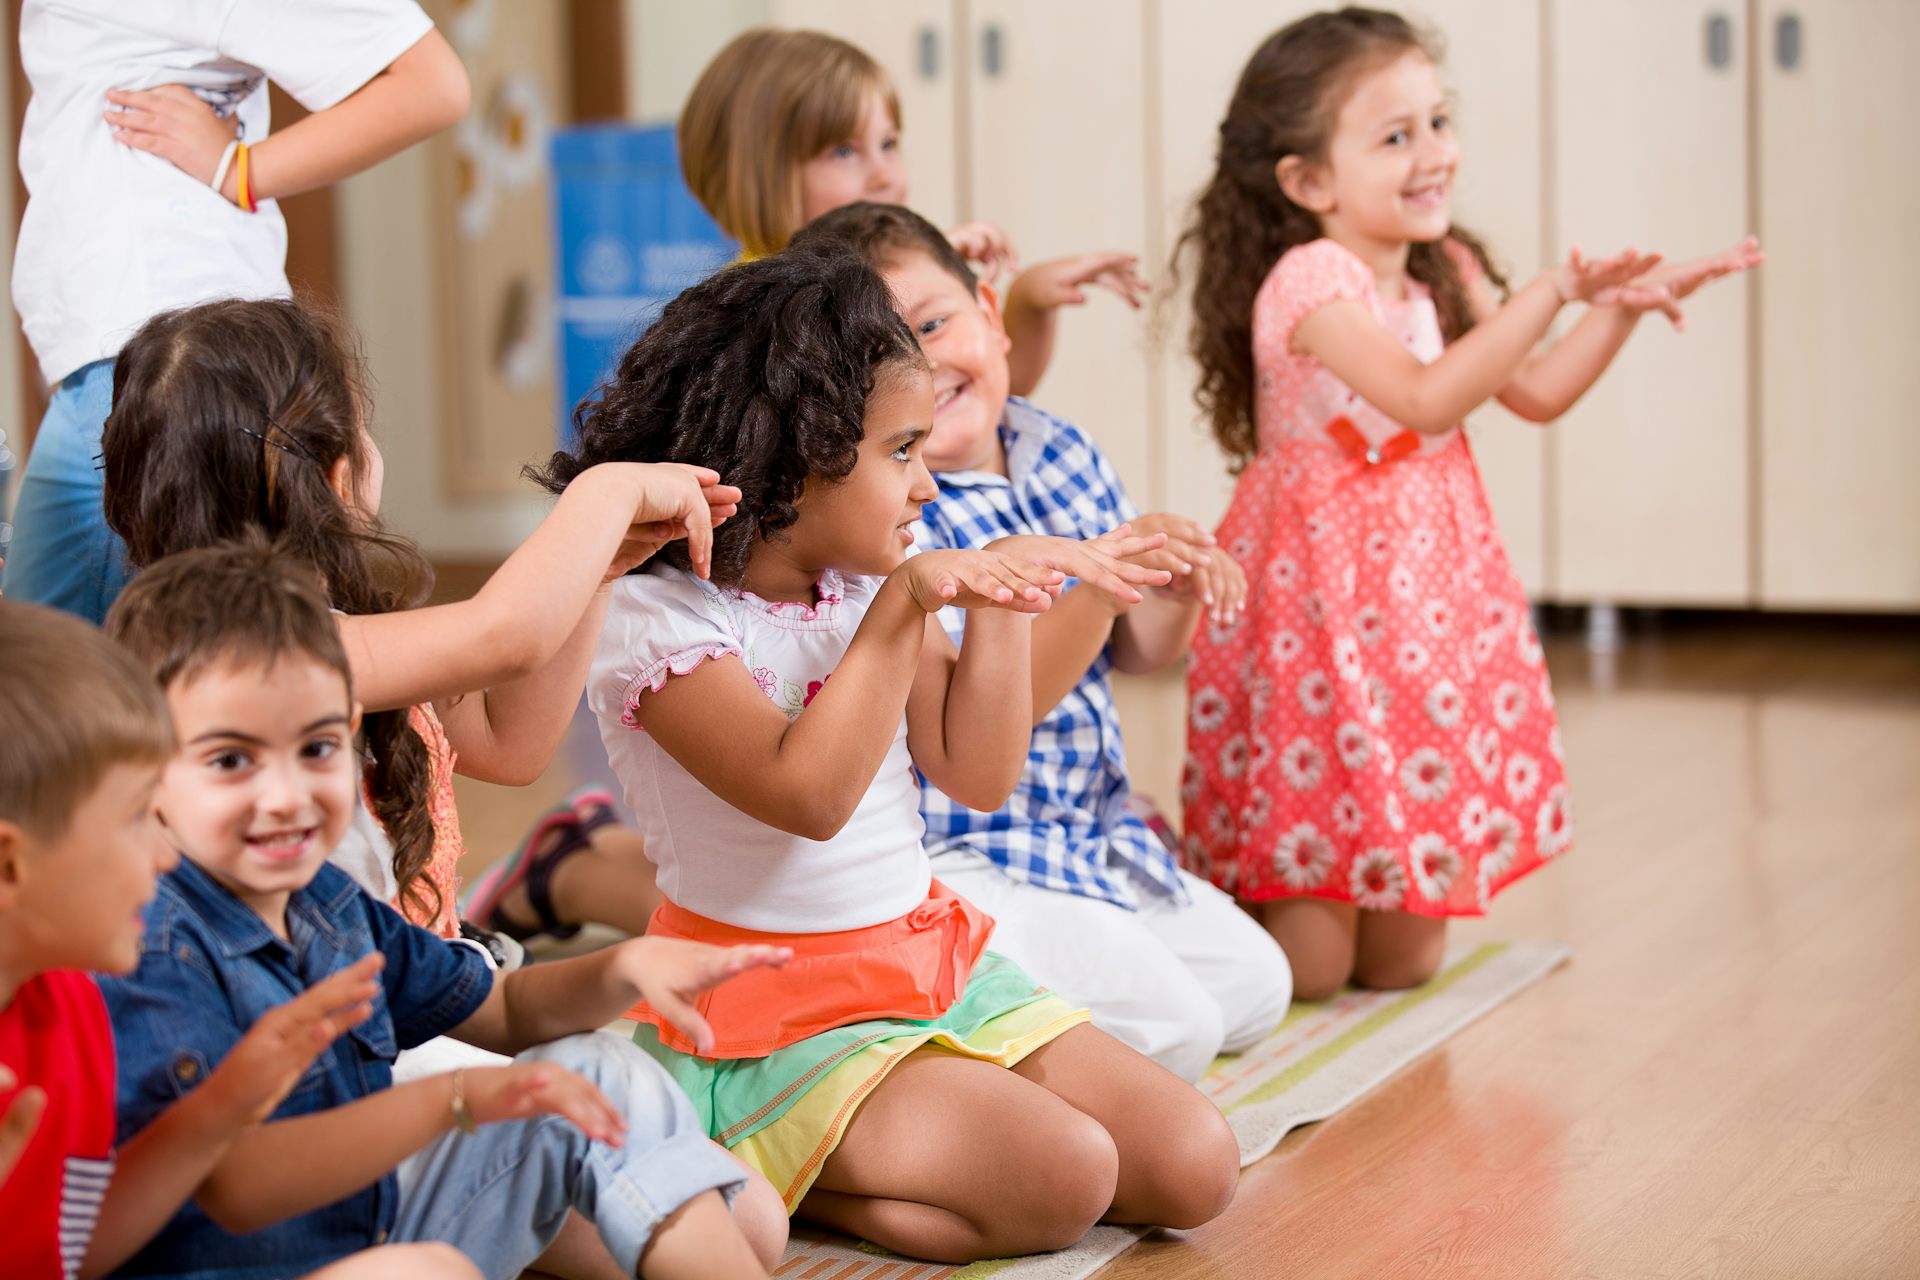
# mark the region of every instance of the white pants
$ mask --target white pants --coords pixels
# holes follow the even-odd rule
[[[1187,1080],[1198,1081],[1218,1053],[1243,1051],[1268,1035],[1286,1014],[1291,996],[1291,972],[1284,954],[1268,932],[1213,885],[1182,871],[1182,879],[1193,901],[1185,907],[1143,890],[1141,909],[1133,913],[1110,903],[1015,881],[983,855],[955,850],[934,857],[933,872],[942,883],[976,903],[998,922],[988,947],[1020,964],[1031,976],[1071,1002],[1091,1009],[1093,1024]]]

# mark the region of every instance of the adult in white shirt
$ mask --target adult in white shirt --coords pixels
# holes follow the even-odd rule
[[[468,108],[469,89],[463,66],[415,0],[25,0],[20,23],[20,52],[31,90],[18,159],[28,193],[13,265],[14,304],[52,395],[22,478],[13,545],[0,587],[6,595],[55,606],[99,622],[127,577],[125,554],[101,515],[100,437],[111,402],[113,357],[132,332],[155,313],[217,298],[286,296],[286,229],[275,199],[338,181],[454,123]],[[269,134],[268,80],[277,83],[313,114],[281,132]],[[261,434],[278,408],[263,404]]]

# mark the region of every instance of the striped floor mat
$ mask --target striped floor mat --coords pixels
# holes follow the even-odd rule
[[[1565,962],[1570,954],[1564,945],[1537,943],[1495,943],[1462,950],[1426,986],[1407,992],[1349,992],[1326,1002],[1296,1005],[1274,1034],[1248,1053],[1218,1059],[1199,1087],[1223,1109],[1239,1141],[1243,1166],[1269,1154],[1290,1129],[1329,1117],[1433,1047]],[[786,1257],[773,1273],[784,1280],[972,1280],[1082,1280],[1131,1246],[1143,1233],[1127,1228],[1100,1226],[1074,1247],[1056,1253],[953,1267],[902,1260],[875,1247],[796,1223]]]

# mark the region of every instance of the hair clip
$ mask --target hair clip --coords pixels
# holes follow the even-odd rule
[[[318,467],[325,468],[315,456],[298,444],[286,430],[273,420],[267,419],[268,434],[264,434],[241,424],[236,424],[239,431],[283,451],[306,459]],[[284,439],[275,439],[272,433],[277,433]]]

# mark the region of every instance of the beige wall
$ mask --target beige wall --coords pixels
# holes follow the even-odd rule
[[[740,31],[770,22],[769,0],[704,0],[700,3],[686,3],[682,0],[627,0],[625,28],[629,118],[642,123],[666,123],[675,120],[696,79],[712,56]]]

